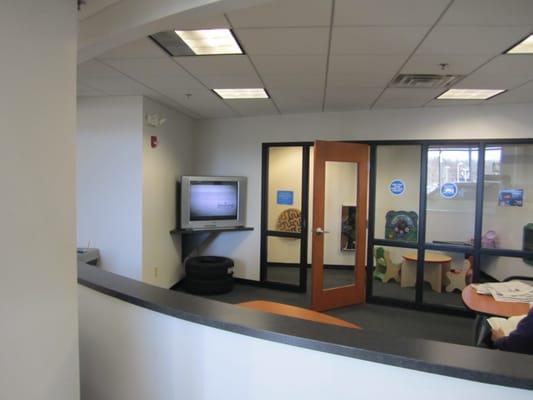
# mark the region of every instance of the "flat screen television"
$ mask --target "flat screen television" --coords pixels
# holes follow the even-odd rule
[[[186,176],[182,176],[181,180],[179,220],[181,229],[209,229],[239,227],[245,226],[245,218],[246,178],[242,177]]]

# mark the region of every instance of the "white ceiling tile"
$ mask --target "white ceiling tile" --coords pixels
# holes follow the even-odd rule
[[[441,24],[460,25],[512,26],[521,25],[525,25],[533,27],[533,1],[529,0],[455,0],[453,4],[440,21]]]
[[[496,96],[484,102],[483,104],[494,104],[517,103],[529,102],[533,103],[533,80],[521,86]]]
[[[82,78],[97,77],[108,77],[121,76],[121,73],[115,69],[104,64],[96,60],[90,60],[78,65],[78,77]]]
[[[459,88],[496,89],[511,89],[525,83],[533,78],[533,57],[529,55],[501,55],[492,60],[481,68],[465,78],[455,86]]]
[[[162,87],[167,87],[193,89],[201,89],[202,85],[180,66],[173,62],[171,58],[163,59],[120,59],[106,60],[106,62],[113,66],[128,76],[148,86],[158,90]]]
[[[143,38],[141,39],[113,49],[105,53],[98,57],[100,59],[118,59],[141,58],[167,58],[168,56],[158,45],[148,38]]]
[[[274,88],[268,91],[282,113],[305,112],[318,112],[322,110],[323,93],[323,89],[278,89]]]
[[[432,100],[443,92],[443,89],[431,89],[409,88],[387,88],[379,98],[373,108],[393,108],[416,107],[424,106],[428,102]]]
[[[329,28],[276,28],[268,29],[264,29],[236,29],[236,35],[243,46],[247,54],[254,55],[316,55],[327,54],[329,39]]]
[[[121,0],[91,0],[84,3],[78,13],[78,18],[81,20],[85,19],[119,2]]]
[[[328,86],[336,86],[349,85],[361,87],[386,87],[392,79],[407,57],[405,56],[365,55],[333,55],[330,60],[328,78]]]
[[[167,26],[172,26],[176,30],[188,30],[211,29],[226,29],[230,28],[230,26],[223,14],[214,15],[207,17],[197,17],[187,15],[186,19],[182,13],[178,13],[173,16],[169,17],[168,21]]]
[[[438,100],[434,99],[429,102],[424,106],[429,107],[442,107],[459,106],[478,105],[483,103],[483,100]]]
[[[296,74],[286,74],[284,75],[262,75],[263,80],[267,88],[271,88],[284,89],[284,88],[303,89],[307,88],[314,89],[323,89],[325,84],[325,74],[318,75]]]
[[[106,60],[105,62],[124,73],[137,78],[141,78],[145,76],[157,75],[171,77],[177,77],[185,75],[189,75],[183,69],[169,58],[153,59],[122,59]]]
[[[369,26],[365,27],[334,27],[332,32],[331,53],[335,55],[342,54],[386,54],[390,55],[399,54],[408,55],[413,51],[425,35],[429,28],[425,26],[405,27],[379,26]]]
[[[254,75],[255,71],[247,56],[245,55],[216,55],[212,56],[198,56],[174,57],[175,61],[196,76],[201,77],[207,75],[237,75],[241,74],[250,75]]]
[[[101,91],[109,95],[121,96],[132,95],[145,95],[153,93],[150,89],[122,75],[121,76],[111,77],[91,77],[80,79],[82,84]]]
[[[440,55],[444,54],[463,55],[496,55],[503,52],[530,32],[528,27],[498,27],[476,26],[437,26],[427,37],[416,52],[417,55]]]
[[[240,114],[244,116],[263,115],[267,115],[278,114],[277,110],[270,99],[250,99],[248,100],[227,100],[228,105],[235,110]]]
[[[167,88],[160,91],[165,95],[190,110],[207,118],[225,117],[232,116],[238,116],[238,115],[215,94],[207,89],[190,90]]]
[[[331,0],[277,0],[261,5],[247,8],[229,13],[229,18],[234,26],[238,28],[249,27],[287,27],[310,26],[326,26],[330,25],[332,2]]]
[[[256,74],[254,75],[204,75],[199,78],[204,85],[210,88],[256,88],[263,87],[263,84]]]
[[[491,56],[483,55],[450,55],[447,54],[443,55],[413,55],[402,69],[401,73],[434,74],[453,74],[464,75],[468,74],[488,60]],[[448,64],[445,69],[442,69],[441,64]]]
[[[397,26],[404,25],[433,25],[448,4],[450,0],[404,0],[400,1],[396,0],[337,0],[335,4],[335,11],[334,26],[343,25],[347,26],[352,25],[393,25]]]
[[[382,88],[362,88],[350,86],[336,87],[330,87],[328,86],[326,94],[326,100],[325,109],[328,111],[335,111],[355,109],[368,109],[382,91]]]
[[[251,56],[252,60],[261,76],[265,75],[298,75],[300,74],[316,76],[320,75],[325,76],[327,58],[325,54],[312,56],[298,55],[268,56]]]

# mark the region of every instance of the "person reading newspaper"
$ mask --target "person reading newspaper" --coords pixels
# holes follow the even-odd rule
[[[531,308],[526,316],[518,319],[519,321],[515,329],[510,328],[505,322],[509,321],[510,325],[514,323],[511,319],[493,318],[489,318],[487,321],[492,329],[491,339],[495,348],[505,351],[533,354],[533,308]]]

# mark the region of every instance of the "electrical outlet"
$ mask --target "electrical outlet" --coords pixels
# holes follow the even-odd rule
[[[156,267],[154,269],[154,277],[157,278],[159,273],[159,269],[160,268]]]

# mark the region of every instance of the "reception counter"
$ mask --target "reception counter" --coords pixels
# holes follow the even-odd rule
[[[471,395],[498,395],[519,399],[531,397],[533,386],[533,357],[441,342],[399,337],[389,334],[351,329],[265,313],[187,294],[156,287],[79,263],[78,274],[80,301],[80,347],[82,390],[94,394],[85,398],[120,398],[128,395],[117,377],[108,377],[117,369],[125,368],[130,372],[118,373],[127,382],[143,386],[135,390],[147,390],[150,398],[178,398],[166,396],[156,397],[153,392],[165,387],[165,393],[183,389],[190,398],[206,398],[196,392],[195,379],[207,379],[213,387],[201,390],[213,390],[213,395],[231,382],[230,396],[237,396],[244,389],[270,395],[285,396],[271,387],[260,389],[264,384],[256,380],[260,375],[272,385],[292,385],[298,388],[295,397],[309,389],[309,399],[321,384],[317,377],[334,380],[323,387],[335,389],[337,398],[343,385],[368,384],[368,395],[387,394],[402,398],[396,391],[409,391],[408,398],[423,398],[433,391],[432,399],[447,398],[456,390],[458,395],[474,390]],[[207,373],[216,366],[220,374],[226,364],[228,369],[219,382]],[[257,393],[241,398],[264,398]],[[152,374],[145,384],[137,380]],[[290,364],[298,371],[283,371]],[[360,387],[348,394],[364,393]],[[106,383],[114,387],[104,393]],[[397,382],[396,386],[387,384],[391,379]]]

